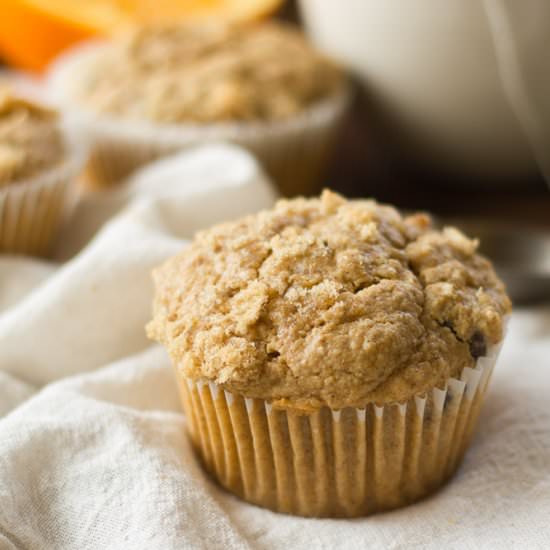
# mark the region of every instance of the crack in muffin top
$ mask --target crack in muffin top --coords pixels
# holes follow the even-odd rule
[[[200,232],[189,247],[154,271],[155,291],[153,318],[147,327],[149,336],[165,345],[176,368],[191,379],[212,381],[243,396],[270,400],[275,406],[309,409],[325,405],[336,408],[377,403],[401,402],[441,385],[451,376],[458,376],[464,367],[474,367],[476,358],[502,339],[503,319],[512,306],[489,261],[476,253],[478,243],[451,227],[437,231],[425,213],[403,217],[393,208],[368,200],[348,200],[327,190],[318,199],[281,200],[272,209]]]
[[[194,123],[240,121],[265,121],[287,119],[320,101],[332,97],[342,89],[345,81],[343,72],[309,45],[302,33],[288,25],[273,23],[257,25],[231,25],[218,23],[192,24],[179,22],[158,24],[141,27],[111,43],[83,70],[75,85],[75,98],[91,110],[133,120],[147,120],[162,123]]]
[[[64,144],[57,113],[20,97],[13,95],[9,89],[0,89],[0,187],[20,181],[33,176],[44,170],[52,168],[61,161],[64,156]]]

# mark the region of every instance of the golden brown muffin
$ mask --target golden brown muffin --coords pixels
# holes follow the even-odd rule
[[[73,113],[88,137],[92,147],[87,171],[89,184],[96,188],[106,188],[118,184],[143,165],[192,146],[214,141],[227,142],[241,146],[253,153],[285,196],[316,193],[322,174],[331,156],[351,98],[351,85],[343,70],[314,50],[299,31],[283,23],[264,23],[244,26],[210,22],[171,22],[136,28],[130,33],[107,42],[83,45],[63,56],[52,67],[49,80],[51,96]]]
[[[421,214],[403,217],[394,209],[369,200],[349,201],[326,190],[319,199],[279,201],[275,208],[199,233],[190,247],[155,271],[154,318],[148,326],[149,335],[165,345],[174,364],[192,441],[207,471],[223,486],[248,501],[281,512],[320,517],[356,517],[411,503],[439,487],[457,468],[471,438],[503,335],[504,318],[510,312],[510,302],[490,263],[476,252],[478,243],[453,228],[434,229],[428,216]]]
[[[0,187],[32,177],[59,164],[64,159],[65,151],[63,137],[60,129],[58,116],[56,112],[11,94],[7,89],[0,89]]]
[[[118,117],[167,123],[243,121],[265,121],[286,119],[341,90],[345,77],[336,66],[311,48],[299,31],[278,22],[254,26],[233,26],[217,23],[194,25],[187,23],[167,23],[139,28],[123,39],[112,43],[89,68],[79,84],[80,101],[93,111]]]
[[[74,178],[79,174],[85,161],[85,148],[62,122],[57,112],[15,95],[6,88],[0,88],[0,253],[47,255],[64,218]]]
[[[420,214],[403,218],[395,209],[369,201],[348,201],[326,190],[320,199],[280,201],[273,209],[199,233],[190,247],[155,271],[156,293],[153,320],[149,326],[149,336],[165,344],[177,369],[188,378],[210,380],[237,394],[274,401],[278,405],[309,408],[327,405],[332,408],[405,401],[457,375],[502,338],[503,318],[510,310],[510,302],[490,263],[476,252],[477,243],[453,228],[434,230],[428,217]]]

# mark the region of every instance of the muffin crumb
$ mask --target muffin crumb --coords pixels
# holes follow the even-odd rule
[[[344,73],[333,63],[314,50],[298,30],[281,23],[268,23],[253,25],[231,25],[211,22],[206,24],[164,23],[140,27],[106,47],[100,56],[83,71],[81,81],[77,87],[77,96],[90,110],[136,120],[150,120],[163,123],[249,121],[270,121],[287,119],[320,101],[333,96],[343,88]]]
[[[153,319],[148,326],[148,335],[166,346],[175,365],[187,378],[211,380],[242,395],[270,400],[277,406],[308,408],[326,405],[335,408],[376,403],[402,402],[444,383],[449,377],[458,376],[464,367],[473,367],[477,358],[502,339],[503,318],[510,310],[510,302],[490,263],[476,252],[478,243],[454,228],[433,229],[430,218],[424,214],[402,217],[396,209],[368,200],[348,200],[327,190],[318,199],[280,200],[273,209],[200,232],[189,247],[154,272],[156,288]]]
[[[22,98],[15,96],[6,88],[1,88],[0,93],[0,187],[31,177],[42,171],[53,167],[64,158],[64,146],[57,113]]]

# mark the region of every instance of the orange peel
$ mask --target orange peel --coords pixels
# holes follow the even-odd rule
[[[29,70],[40,71],[62,50],[77,42],[99,36],[107,35],[126,25],[175,18],[187,19],[213,17],[234,21],[249,21],[262,18],[272,13],[282,4],[284,0],[88,0],[84,2],[74,2],[74,0],[3,0],[2,11],[0,18],[0,56],[13,65]]]

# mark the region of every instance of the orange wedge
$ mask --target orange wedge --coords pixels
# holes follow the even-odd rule
[[[217,17],[234,21],[249,21],[266,16],[273,12],[282,4],[283,0],[87,0],[83,1],[67,0],[1,0],[0,17],[0,57],[12,64],[21,68],[38,71],[44,68],[59,52],[74,43],[97,36],[108,35],[122,26],[136,22],[145,22],[170,18],[186,18]]]

